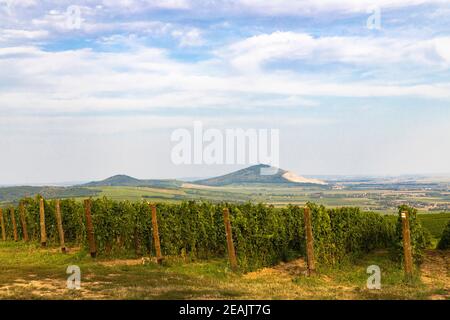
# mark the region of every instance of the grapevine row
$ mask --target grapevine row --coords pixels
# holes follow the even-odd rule
[[[163,256],[184,256],[191,259],[205,259],[223,257],[227,255],[227,246],[223,215],[223,208],[229,209],[234,242],[239,268],[247,271],[300,257],[305,255],[305,229],[303,217],[303,208],[291,205],[284,208],[276,208],[262,204],[234,204],[226,203],[214,204],[207,202],[184,202],[180,204],[156,203],[161,248]],[[343,208],[329,209],[313,203],[306,204],[311,209],[315,256],[318,263],[329,265],[335,265],[355,258],[373,250],[382,248],[389,249],[395,257],[401,259],[401,224],[374,212],[363,212],[358,208]],[[99,256],[132,255],[155,255],[152,231],[151,208],[147,202],[114,201],[106,198],[90,200],[95,245]],[[23,239],[24,223],[27,230],[29,241],[39,242],[40,238],[40,223],[39,202],[41,197],[23,199],[18,207],[2,208],[6,239],[14,239],[13,216],[16,223],[17,240]],[[60,200],[60,208],[66,245],[88,248],[85,208],[82,202],[71,199]],[[429,243],[428,235],[416,219],[416,212],[413,208],[403,207],[399,209],[409,211],[413,248],[416,261],[420,261],[422,251]],[[56,200],[44,200],[45,224],[48,246],[56,246],[59,242],[58,226],[55,214]]]

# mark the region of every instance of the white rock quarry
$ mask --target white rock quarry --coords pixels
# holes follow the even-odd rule
[[[282,175],[283,178],[291,182],[300,183],[307,183],[323,185],[327,185],[327,183],[323,181],[316,179],[309,179],[298,175],[292,172],[288,171]]]

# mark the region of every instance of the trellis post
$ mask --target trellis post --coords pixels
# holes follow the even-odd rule
[[[20,214],[21,226],[22,224],[23,240],[28,243],[29,237],[28,238],[27,224],[25,212],[25,207],[23,203],[24,202],[20,202],[19,208]]]
[[[311,275],[315,273],[315,265],[314,246],[314,242],[312,229],[312,225],[310,209],[307,205],[304,208],[304,221],[305,227],[306,245],[307,261],[307,265],[308,275]]]
[[[56,208],[55,214],[56,216],[58,231],[60,242],[60,246],[62,253],[66,253],[65,241],[64,236],[64,232],[63,228],[61,212],[60,207],[60,201],[61,200],[57,199],[55,204]]]
[[[13,231],[14,241],[18,242],[18,233],[16,221],[15,216],[15,210],[12,206],[10,209],[11,218],[13,227]]]
[[[223,211],[225,228],[226,233],[227,245],[228,254],[231,268],[234,271],[236,271],[238,267],[235,249],[233,241],[231,224],[229,214],[229,209],[224,207]]]
[[[0,220],[2,236],[2,240],[5,241],[6,241],[6,234],[4,220],[3,214],[3,210],[4,209],[0,208]]]
[[[403,239],[404,261],[404,266],[406,278],[409,281],[411,281],[413,276],[413,263],[412,252],[410,232],[409,217],[409,213],[406,211],[401,212],[402,227]]]
[[[97,252],[95,240],[94,231],[91,212],[91,199],[86,199],[84,202],[86,221],[87,234],[90,252],[90,254],[92,258],[96,258],[97,254]]]
[[[151,204],[152,224],[153,233],[153,237],[156,254],[157,262],[158,264],[162,264],[162,263],[164,259],[161,252],[161,248],[160,241],[158,225],[157,214],[157,209],[155,204]]]
[[[42,247],[46,247],[47,243],[47,239],[45,223],[45,216],[44,199],[42,198],[40,198],[39,206],[40,208],[40,225],[41,241],[41,245]]]

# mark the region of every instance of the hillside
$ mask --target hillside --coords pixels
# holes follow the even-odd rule
[[[272,168],[268,165],[259,164],[221,176],[212,178],[195,181],[194,183],[209,186],[222,186],[236,184],[268,184],[307,185],[326,185],[326,183],[320,180],[314,179],[309,179],[299,176],[292,172],[277,168]],[[274,172],[271,174],[264,174],[264,170],[268,171],[270,170]]]
[[[98,187],[117,186],[148,187],[171,188],[175,188],[179,187],[183,184],[176,180],[156,180],[158,179],[150,180],[142,180],[138,179],[125,175],[116,175],[100,181],[93,181],[86,184],[81,185],[81,187]]]
[[[86,197],[95,196],[98,194],[98,190],[89,189],[80,187],[64,187],[44,186],[40,187],[34,186],[16,186],[14,187],[4,187],[0,188],[0,202],[13,202],[25,197],[33,197],[38,194],[39,194],[46,198],[57,198]]]

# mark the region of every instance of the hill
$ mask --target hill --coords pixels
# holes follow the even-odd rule
[[[104,180],[90,182],[86,184],[81,185],[81,187],[98,187],[117,186],[148,187],[171,188],[176,188],[181,186],[183,184],[179,181],[175,180],[159,180],[155,179],[151,180],[142,180],[132,177],[125,175],[117,175],[108,178]]]
[[[275,184],[298,185],[324,185],[328,184],[320,180],[307,178],[299,176],[292,172],[277,168],[273,168],[268,165],[259,164],[221,176],[207,179],[198,180],[193,183],[210,186],[222,186],[234,184]]]
[[[38,194],[42,195],[45,198],[66,198],[85,197],[96,196],[99,192],[98,190],[79,187],[66,187],[44,186],[40,187],[36,186],[17,186],[13,187],[4,187],[0,188],[0,202],[13,202],[25,197],[33,197]]]

